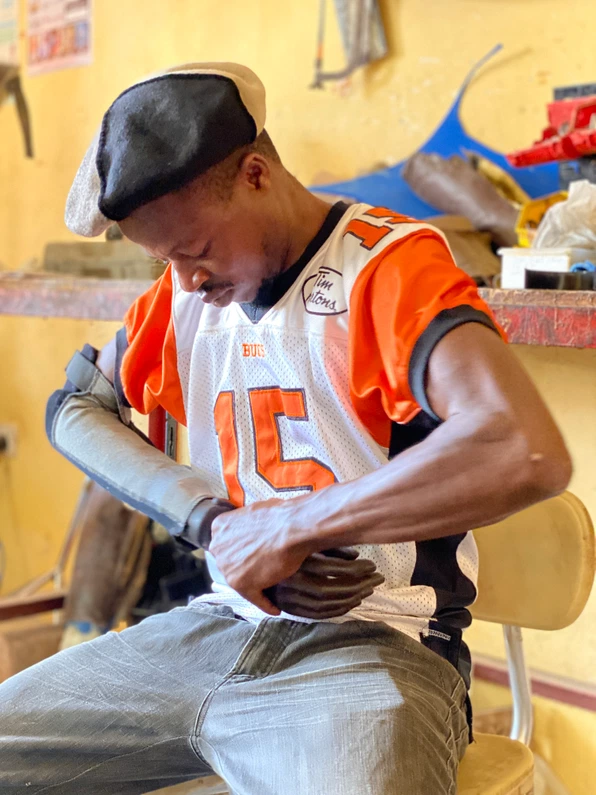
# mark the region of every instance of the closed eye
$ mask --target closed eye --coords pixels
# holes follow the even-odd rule
[[[211,241],[208,241],[201,252],[196,259],[203,259],[207,257],[211,249]]]
[[[143,249],[147,255],[157,262],[167,265],[174,259],[181,258],[195,260],[205,259],[209,255],[211,248],[211,241],[208,241],[205,245],[201,253],[197,255],[193,254],[188,254],[180,252],[174,254],[168,258],[157,257],[145,249]]]
[[[208,256],[211,249],[211,241],[208,241],[205,245],[202,250],[198,255],[194,253],[187,253],[179,252],[179,256],[189,259],[194,260],[199,260],[204,259]]]

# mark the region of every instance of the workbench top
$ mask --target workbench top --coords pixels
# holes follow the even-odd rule
[[[151,285],[151,281],[97,279],[39,273],[8,271],[0,274],[0,315],[13,315],[43,317],[57,317],[88,320],[119,321],[131,303]],[[513,343],[520,344],[580,348],[596,348],[596,291],[576,291],[480,289],[481,295],[488,302]]]
[[[29,272],[7,271],[0,274],[0,314],[43,317],[55,317],[90,320],[121,321],[127,309],[136,298],[151,286],[152,281],[126,280],[115,280],[50,274],[39,272]]]
[[[490,306],[506,332],[511,343],[544,346],[579,348],[596,348],[596,291],[572,291],[509,289],[481,289],[480,293]]]

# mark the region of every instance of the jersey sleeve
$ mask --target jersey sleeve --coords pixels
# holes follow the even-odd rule
[[[391,422],[408,423],[422,410],[437,420],[426,396],[425,380],[428,363],[434,347],[449,331],[465,323],[480,323],[504,335],[487,304],[480,298],[475,282],[456,266],[445,242],[438,232],[426,228],[415,232],[389,245],[367,263],[357,276],[350,297],[349,346],[349,373],[352,404],[363,423],[379,444],[388,447]]]
[[[162,407],[179,422],[186,425],[185,409],[177,363],[177,347],[172,312],[173,286],[171,264],[164,274],[142,295],[134,302],[125,315],[124,322],[128,346],[122,358],[120,375],[123,391],[130,405],[142,414],[148,414],[158,406]]]

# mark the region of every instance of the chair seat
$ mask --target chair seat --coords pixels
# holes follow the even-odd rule
[[[458,781],[458,795],[533,795],[533,755],[529,748],[521,743],[502,736],[483,734],[475,734],[475,742],[469,746],[459,768]]]

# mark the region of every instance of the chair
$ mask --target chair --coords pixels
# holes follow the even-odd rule
[[[545,630],[561,629],[573,623],[583,610],[593,584],[595,559],[593,526],[586,509],[578,498],[567,492],[559,496],[529,508],[495,525],[475,531],[479,554],[478,598],[472,609],[473,618],[503,624],[510,681],[513,698],[513,716],[510,738],[485,734],[476,734],[474,743],[469,747],[460,766],[458,781],[458,795],[533,795],[533,757],[528,745],[531,738],[533,717],[529,679],[523,653],[521,627]]]

